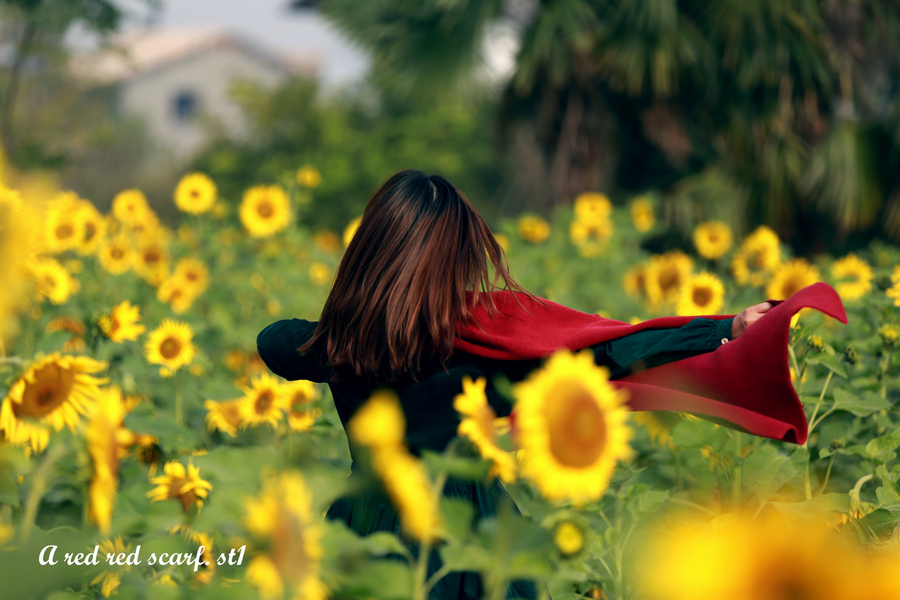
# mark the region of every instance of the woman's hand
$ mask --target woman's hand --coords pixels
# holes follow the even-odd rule
[[[749,326],[760,318],[774,306],[768,302],[764,302],[745,309],[733,319],[732,330],[732,339],[739,337]]]

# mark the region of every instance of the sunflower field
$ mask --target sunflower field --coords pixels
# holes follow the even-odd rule
[[[322,179],[310,164],[277,183],[249,188],[240,199],[220,197],[214,181],[202,173],[186,174],[172,194],[179,219],[166,225],[138,189],[120,192],[107,215],[70,191],[40,197],[5,186],[0,191],[0,587],[3,598],[355,598],[424,600],[441,576],[454,571],[481,571],[487,599],[505,599],[508,581],[532,578],[544,598],[691,600],[900,598],[900,441],[897,370],[900,358],[900,248],[877,242],[843,257],[798,258],[765,226],[742,236],[723,222],[698,225],[691,246],[658,255],[642,249],[642,242],[662,231],[658,200],[653,194],[613,203],[603,194],[586,193],[548,220],[531,214],[497,224],[496,235],[508,256],[513,277],[529,291],[573,308],[629,322],[665,315],[733,314],[767,299],[782,299],[819,280],[833,285],[848,308],[849,326],[814,312],[800,312],[789,337],[792,377],[809,419],[810,439],[802,446],[759,438],[683,413],[628,413],[625,394],[610,386],[607,372],[582,355],[559,352],[521,384],[502,387],[519,414],[514,434],[485,404],[484,380],[466,381],[454,404],[460,415],[459,435],[443,454],[411,455],[404,443],[404,418],[391,392],[377,393],[351,420],[348,433],[370,450],[369,483],[385,488],[402,517],[404,533],[362,536],[322,516],[333,500],[350,492],[348,442],[326,385],[274,378],[256,353],[256,336],[268,323],[287,317],[317,319],[336,268],[358,221],[350,220],[345,231],[312,231],[300,225]],[[471,505],[438,494],[448,476],[470,480],[499,477],[523,514],[502,506],[496,516],[475,522]],[[551,401],[587,427],[589,435],[570,436],[548,409]],[[445,566],[428,578],[423,552],[412,552],[413,543],[438,550]]]

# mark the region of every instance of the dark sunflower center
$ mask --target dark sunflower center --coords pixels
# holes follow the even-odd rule
[[[13,412],[18,417],[41,418],[53,412],[66,401],[74,385],[74,377],[73,373],[54,364],[50,364],[34,373],[34,383],[27,384],[23,393],[21,403],[12,402]]]
[[[584,388],[576,384],[567,389],[561,390],[554,406],[547,411],[547,422],[550,444],[550,451],[562,465],[574,468],[584,468],[594,463],[600,456],[606,444],[607,433],[604,415],[594,398]]]
[[[200,194],[199,190],[195,189],[191,189],[189,193],[189,194],[193,199],[199,198]]]
[[[160,353],[165,359],[170,360],[176,357],[180,354],[182,347],[181,341],[173,337],[166,337],[160,345]]]
[[[74,230],[69,223],[59,225],[55,231],[56,238],[61,240],[69,238],[74,234]]]
[[[257,211],[260,216],[264,218],[270,218],[274,213],[274,208],[271,202],[267,200],[264,200],[257,205]]]
[[[147,250],[144,255],[144,259],[145,263],[149,264],[153,264],[161,261],[161,254],[156,250]]]
[[[705,306],[711,301],[712,297],[712,293],[710,289],[706,287],[695,287],[692,293],[692,300],[695,305],[700,306]]]
[[[677,287],[680,278],[677,269],[671,267],[664,270],[659,277],[659,284],[661,289],[665,292],[674,288]]]
[[[258,396],[255,406],[256,413],[261,415],[266,413],[271,406],[274,400],[274,395],[272,391],[266,390]]]
[[[113,259],[120,260],[125,257],[125,253],[120,247],[116,247],[111,250],[110,254]]]
[[[91,222],[87,222],[85,225],[85,241],[92,240],[97,231],[97,228],[95,224]]]

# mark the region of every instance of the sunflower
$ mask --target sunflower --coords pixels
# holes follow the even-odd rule
[[[187,323],[165,319],[160,326],[148,334],[145,344],[145,353],[148,363],[162,365],[172,371],[177,371],[181,366],[188,365],[192,362],[195,350],[192,340],[194,334],[191,328]]]
[[[114,197],[112,205],[112,212],[117,219],[121,222],[130,225],[134,225],[139,223],[150,215],[152,211],[143,192],[137,189],[129,189],[119,193]]]
[[[631,457],[630,439],[631,431],[627,424],[628,409],[625,405],[626,393],[613,387],[608,380],[608,369],[595,364],[593,354],[588,350],[575,355],[565,350],[553,354],[543,367],[535,371],[524,381],[515,385],[517,440],[523,451],[522,473],[535,484],[542,495],[550,500],[572,500],[577,502],[599,499],[604,493],[617,461]]]
[[[557,548],[563,556],[568,557],[573,556],[581,552],[585,544],[585,532],[583,528],[570,519],[565,519],[556,524],[553,531],[553,539]]]
[[[174,269],[173,276],[179,278],[185,282],[189,294],[196,297],[203,293],[208,287],[210,282],[209,270],[202,260],[187,257],[179,260]]]
[[[232,437],[236,436],[238,427],[241,421],[241,407],[242,399],[237,399],[228,401],[218,401],[208,400],[204,402],[204,407],[207,411],[206,419],[207,427],[210,432],[218,430],[228,434]]]
[[[328,229],[323,229],[316,232],[313,237],[314,244],[320,249],[326,252],[333,253],[338,253],[341,249],[341,239],[335,232]]]
[[[725,254],[731,247],[733,240],[731,229],[726,223],[714,221],[699,224],[696,228],[693,235],[693,239],[699,255],[705,258],[714,260],[719,258]]]
[[[692,260],[686,255],[679,251],[674,251],[661,255],[656,255],[650,259],[645,270],[645,290],[652,306],[658,309],[661,305],[675,302],[679,298],[682,287],[689,277],[693,266]]]
[[[82,226],[82,231],[83,235],[79,242],[77,249],[78,253],[84,256],[96,254],[106,235],[106,222],[103,216],[96,208],[92,202],[86,200],[80,199],[76,206]]]
[[[510,247],[510,242],[509,237],[502,233],[495,233],[494,235],[495,239],[500,247],[506,252],[508,252]]]
[[[374,449],[381,448],[397,448],[404,444],[406,422],[396,394],[390,391],[381,389],[375,392],[356,412],[348,425],[348,435],[356,443],[364,445]]]
[[[202,173],[196,172],[183,176],[175,188],[174,199],[176,205],[181,211],[193,214],[200,214],[210,211],[215,203],[217,192],[215,183],[206,175]]]
[[[767,227],[761,226],[746,238],[732,259],[732,269],[736,282],[741,285],[762,286],[766,278],[777,269],[781,262],[780,253],[780,244],[777,234]]]
[[[157,290],[157,299],[162,302],[168,303],[175,314],[182,314],[189,310],[196,298],[189,283],[183,278],[172,275],[164,279],[159,286]]]
[[[91,418],[85,431],[85,438],[93,466],[93,475],[89,490],[89,514],[91,521],[96,524],[103,535],[108,534],[118,487],[119,458],[123,452],[121,442],[122,424],[125,414],[125,409],[120,390],[114,387],[103,389],[98,396]]]
[[[596,256],[602,252],[606,247],[613,232],[613,228],[612,223],[608,219],[602,220],[589,224],[577,219],[572,221],[570,228],[570,239],[577,248],[582,256],[589,258]]]
[[[191,463],[186,467],[178,461],[170,461],[164,465],[164,474],[151,479],[151,483],[158,486],[145,494],[154,502],[169,499],[178,499],[181,503],[183,511],[187,513],[192,507],[196,506],[200,509],[212,488],[211,484],[200,477],[198,468]]]
[[[517,230],[520,237],[525,241],[534,244],[539,244],[545,242],[549,236],[550,232],[550,226],[548,222],[539,216],[531,215],[526,215],[519,218],[517,222]]]
[[[172,237],[172,233],[160,223],[158,218],[152,210],[148,208],[148,211],[139,222],[125,224],[123,229],[134,241],[136,246],[142,246],[156,240],[169,241]]]
[[[689,278],[682,287],[676,307],[676,315],[683,316],[716,315],[724,305],[724,285],[716,276],[705,271]]]
[[[251,236],[258,237],[267,237],[286,228],[290,222],[291,212],[290,204],[287,196],[283,189],[277,185],[257,186],[248,189],[245,193],[239,210],[242,223]]]
[[[282,407],[284,406],[284,390],[276,378],[264,372],[252,380],[250,386],[240,386],[245,395],[240,401],[241,417],[241,426],[256,426],[267,422],[274,427],[283,417]]]
[[[139,323],[140,317],[140,306],[132,306],[129,300],[125,300],[114,307],[110,315],[105,315],[98,319],[98,325],[105,336],[114,342],[120,343],[126,340],[136,341],[138,337],[146,331],[145,326]]]
[[[843,281],[839,281],[835,286],[836,290],[844,301],[854,301],[871,292],[874,273],[870,265],[852,253],[834,262],[831,268],[831,274],[836,279],[850,279]]]
[[[330,268],[322,262],[315,262],[310,265],[309,271],[310,279],[315,285],[320,286],[330,282],[332,274]]]
[[[169,275],[169,271],[171,259],[167,246],[158,238],[156,239],[146,240],[135,253],[134,271],[146,281],[146,282],[155,287],[159,286],[165,278]]]
[[[54,305],[64,304],[72,294],[76,293],[80,287],[79,282],[54,258],[44,257],[33,260],[30,265],[32,275],[38,286],[40,296],[49,300]]]
[[[300,186],[312,189],[318,187],[321,182],[321,174],[315,166],[309,165],[304,165],[298,170],[296,178],[297,181]]]
[[[325,532],[323,525],[314,516],[312,510],[312,493],[300,474],[295,472],[287,472],[266,478],[259,496],[245,500],[246,512],[243,521],[247,531],[259,539],[268,541],[269,552],[255,556],[247,567],[247,580],[258,587],[263,598],[282,598],[286,590],[296,600],[325,600],[328,596],[328,590],[319,577],[322,554],[321,540]]]
[[[315,422],[320,413],[318,409],[310,409],[310,404],[320,396],[320,392],[311,381],[299,380],[282,385],[282,395],[283,407],[287,413],[289,426],[292,431],[304,431],[309,429]]]
[[[18,328],[18,321],[14,318],[19,310],[27,306],[29,297],[28,288],[32,282],[29,266],[31,256],[40,244],[42,232],[40,214],[23,201],[19,192],[11,190],[0,184],[0,264],[3,270],[3,283],[0,287],[0,343]]]
[[[599,225],[603,222],[608,220],[612,210],[612,206],[607,196],[601,193],[591,192],[586,192],[579,195],[574,202],[574,215],[576,220],[588,225]]]
[[[357,217],[350,222],[346,227],[343,232],[342,236],[342,240],[345,248],[349,245],[357,230],[360,224],[362,219],[361,217]]]
[[[629,296],[638,297],[642,295],[646,292],[646,265],[640,264],[628,269],[623,277],[623,288]]]
[[[649,231],[655,225],[655,217],[652,204],[644,197],[638,197],[633,200],[630,209],[630,214],[632,222],[636,230],[641,233]]]
[[[36,452],[40,452],[46,447],[51,429],[57,432],[67,426],[72,432],[80,422],[81,415],[87,414],[106,379],[92,376],[107,369],[107,363],[82,356],[70,356],[53,353],[33,362],[10,388],[0,408],[0,427],[6,440],[14,444],[26,445]]]
[[[801,289],[820,281],[819,270],[804,259],[800,258],[786,263],[779,267],[766,287],[766,293],[769,299],[782,300],[786,299]]]
[[[788,519],[775,511],[754,519],[745,516],[729,519],[717,519],[711,523],[689,521],[677,522],[666,528],[666,535],[648,537],[636,556],[640,557],[635,568],[648,600],[718,600],[801,599],[834,600],[854,598],[896,598],[900,592],[900,580],[896,573],[896,556],[867,553],[853,545],[848,536],[841,535],[817,520],[808,521]]]
[[[101,266],[111,274],[122,274],[132,268],[135,260],[135,254],[127,236],[123,234],[118,234],[115,237],[108,239],[101,244],[98,252],[98,256]]]
[[[62,352],[83,353],[86,348],[84,341],[84,337],[87,331],[86,327],[82,321],[72,317],[62,316],[52,319],[46,326],[45,331],[48,333],[63,331],[71,334],[71,337],[62,345]]]
[[[493,462],[490,475],[498,477],[506,484],[516,481],[514,456],[497,445],[497,416],[488,403],[485,392],[486,377],[479,377],[474,383],[468,375],[462,378],[463,393],[454,397],[453,407],[462,417],[456,433],[471,440],[485,459]]]
[[[58,195],[48,203],[44,223],[45,241],[44,248],[50,253],[55,254],[78,248],[85,236],[84,225],[81,211],[76,210],[77,195],[70,192],[65,192]]]
[[[109,597],[116,594],[121,583],[121,576],[119,572],[115,571],[103,571],[91,581],[90,585],[102,584],[100,592],[104,597]],[[120,536],[116,536],[114,540],[106,539],[99,544],[99,555],[104,556],[110,554],[114,556],[131,553],[132,547],[132,543],[125,544]],[[130,565],[126,565],[116,568],[126,571],[130,571]]]

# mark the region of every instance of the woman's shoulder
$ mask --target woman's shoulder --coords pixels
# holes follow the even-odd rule
[[[312,356],[301,355],[298,349],[308,341],[316,331],[319,322],[293,318],[279,320],[267,326],[257,335],[257,351],[270,370],[288,380],[307,379],[314,381],[324,381],[324,374]]]

